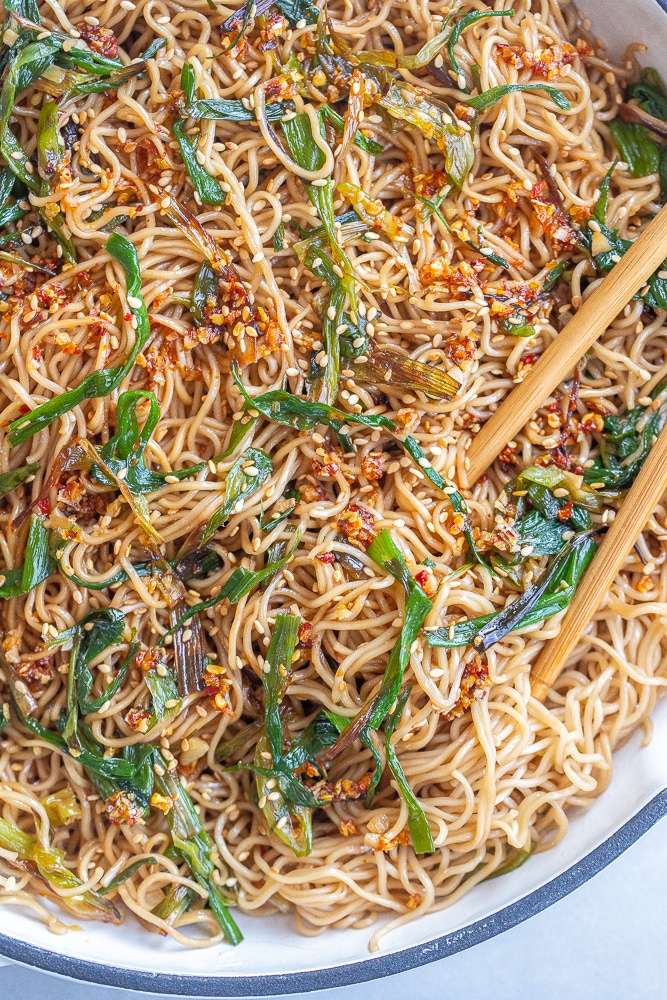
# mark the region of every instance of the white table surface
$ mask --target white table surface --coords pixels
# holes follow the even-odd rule
[[[386,1000],[398,996],[413,1000],[432,997],[439,1000],[657,1000],[667,998],[667,821],[663,820],[610,866],[566,898],[522,924],[474,948],[424,967],[382,981],[318,993],[319,1000]],[[150,996],[57,979],[20,966],[0,967],[0,999],[5,1000],[137,1000]]]

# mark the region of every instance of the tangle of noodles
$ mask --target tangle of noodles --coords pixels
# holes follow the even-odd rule
[[[480,92],[516,81],[558,87],[570,105],[565,111],[540,89],[508,93],[473,122],[474,162],[460,189],[446,181],[443,153],[433,138],[369,104],[357,123],[383,150],[371,153],[329,129],[317,140],[326,164],[297,173],[277,122],[183,119],[186,137],[199,129],[196,163],[222,186],[224,204],[201,204],[173,133],[184,61],[192,65],[197,99],[239,99],[251,110],[288,63],[296,68],[315,51],[315,27],[305,16],[290,27],[275,10],[226,53],[240,28],[222,27],[234,8],[204,0],[39,0],[40,29],[78,36],[130,64],[158,37],[166,44],[120,87],[61,100],[57,126],[71,144],[46,194],[23,192],[29,214],[7,229],[34,227],[16,253],[54,272],[50,275],[1,261],[0,427],[2,472],[38,462],[33,475],[2,498],[0,548],[4,573],[24,565],[30,508],[57,542],[56,567],[27,593],[2,600],[0,818],[64,854],[64,863],[84,885],[55,890],[62,897],[102,889],[131,862],[150,859],[109,895],[117,908],[188,946],[212,945],[224,937],[201,885],[173,850],[164,797],[139,818],[121,797],[118,816],[81,765],[20,723],[9,688],[33,699],[32,718],[55,733],[67,713],[70,651],[47,643],[95,609],[121,609],[126,633],[91,661],[93,700],[114,680],[135,635],[143,648],[113,696],[79,720],[107,758],[144,744],[160,747],[214,842],[214,879],[248,915],[288,909],[302,934],[380,923],[371,945],[408,920],[451,904],[501,866],[554,845],[567,833],[567,809],[590,804],[611,782],[612,751],[648,719],[667,678],[663,621],[667,611],[667,510],[660,504],[545,705],[530,698],[529,670],[546,641],[557,641],[560,616],[508,633],[485,653],[489,677],[464,698],[470,649],[430,646],[420,631],[403,676],[410,693],[391,742],[431,829],[434,851],[417,854],[410,841],[407,806],[387,768],[370,805],[360,796],[375,765],[367,744],[354,741],[326,764],[333,802],[313,812],[312,850],[300,857],[268,825],[251,771],[229,765],[252,760],[264,715],[263,660],[279,611],[301,616],[300,640],[280,709],[286,734],[294,740],[323,708],[352,720],[374,697],[404,622],[405,590],[367,554],[364,540],[386,528],[433,603],[426,630],[501,609],[518,587],[471,558],[461,516],[423,472],[430,467],[462,486],[467,442],[601,279],[582,250],[559,242],[539,206],[542,154],[566,214],[577,229],[588,216],[617,152],[610,131],[626,86],[640,72],[631,49],[621,65],[610,63],[571,2],[516,0],[513,14],[471,22],[455,45],[460,75],[448,76],[445,49],[426,68],[389,68],[394,77],[454,106],[467,101],[472,79]],[[278,388],[315,399],[329,289],[293,250],[302,232],[321,223],[304,186],[332,173],[336,214],[356,207],[337,185],[353,185],[399,220],[395,232],[379,223],[345,242],[372,348],[393,348],[452,376],[460,386],[450,400],[353,378],[353,363],[343,358],[336,406],[349,414],[383,414],[411,433],[428,458],[416,465],[386,427],[350,423],[345,452],[327,427],[302,429],[247,415],[230,367],[233,357],[250,395]],[[665,312],[636,298],[591,350],[565,427],[571,382],[560,388],[465,498],[482,558],[486,558],[507,483],[558,445],[564,425],[569,467],[584,469],[598,454],[603,414],[623,415],[658,386],[665,373]],[[289,562],[233,603],[222,601],[199,614],[208,668],[205,688],[180,697],[155,724],[145,665],[174,621],[172,597],[160,576],[193,529],[208,522],[220,504],[229,469],[251,446],[270,457],[270,473],[207,540],[213,567],[184,585],[185,604],[215,596],[237,566],[258,570],[293,549]],[[168,477],[144,496],[158,542],[150,542],[120,486],[63,460],[80,438],[100,449],[115,432],[118,398],[128,388],[154,393],[160,416],[145,453],[147,467]],[[416,52],[441,30],[452,5],[434,0],[332,0],[327,11],[339,45],[354,52]],[[187,208],[230,261],[249,297],[246,314],[270,316],[256,356],[212,321],[194,325],[189,300],[204,256],[168,207]],[[111,392],[84,401],[13,447],[6,426],[96,371],[123,363],[138,335],[124,271],[105,246],[113,228],[136,248],[151,331],[131,370]],[[634,177],[622,161],[613,171],[606,220],[630,241],[661,204],[658,174]],[[57,930],[62,909],[37,901],[42,885],[33,864],[17,870],[15,852],[0,848],[0,902],[27,907]],[[17,94],[9,127],[29,157],[36,151],[38,120],[56,73],[47,74]],[[340,99],[329,78],[311,69],[297,91],[281,78],[297,112]],[[535,301],[527,337],[514,335],[487,292],[492,283],[519,311]],[[60,211],[77,253],[70,264],[35,211]],[[549,294],[530,299],[554,259],[568,259],[564,275]],[[175,918],[160,917],[159,902],[180,886],[190,892]],[[519,590],[538,577],[546,562],[524,551]],[[60,791],[72,810],[63,823],[44,799]],[[242,443],[225,455],[235,419],[251,423]],[[161,570],[141,576],[134,566],[161,557]],[[163,673],[172,674],[174,645],[164,643]],[[435,212],[413,195],[432,200],[442,187],[447,193]],[[484,11],[481,0],[462,0],[457,12]],[[173,473],[201,462],[204,466],[180,481]],[[451,225],[467,224],[471,249]],[[237,735],[224,760],[216,750]]]

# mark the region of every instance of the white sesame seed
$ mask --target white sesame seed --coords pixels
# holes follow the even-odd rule
[[[127,299],[128,304],[131,308],[136,309],[141,308],[143,304],[141,299],[135,296],[128,296]]]
[[[252,258],[252,263],[256,264],[264,260],[264,254],[262,251],[258,251]]]

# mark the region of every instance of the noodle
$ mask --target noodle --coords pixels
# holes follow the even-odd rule
[[[467,645],[432,644],[433,634],[508,606],[545,575],[551,553],[502,546],[517,476],[526,468],[562,468],[578,483],[600,454],[604,420],[646,406],[638,434],[664,402],[665,309],[635,299],[595,345],[576,376],[551,397],[456,508],[469,441],[601,279],[592,225],[593,256],[577,242],[618,152],[609,125],[639,69],[632,50],[615,66],[569,2],[516,0],[513,14],[472,20],[459,35],[451,74],[445,47],[427,66],[399,65],[447,26],[450,5],[433,0],[329,3],[329,55],[307,9],[291,25],[274,7],[244,27],[224,25],[234,10],[202,0],[43,1],[37,29],[30,2],[7,14],[3,49],[22,33],[65,32],[64,53],[94,52],[131,68],[156,38],[165,43],[119,85],[63,97],[58,59],[18,93],[8,129],[36,165],[43,107],[56,94],[59,162],[45,188],[18,187],[6,204],[26,204],[1,230],[25,235],[6,251],[36,265],[34,271],[1,259],[0,450],[2,473],[35,463],[35,470],[2,497],[0,541],[3,649],[0,686],[0,819],[32,838],[28,862],[0,839],[0,903],[25,906],[57,933],[65,927],[41,901],[40,851],[56,850],[74,880],[52,885],[49,895],[108,919],[103,899],[181,944],[199,947],[223,941],[214,892],[249,915],[289,910],[301,934],[380,924],[370,947],[410,919],[452,905],[475,885],[561,840],[570,807],[589,805],[610,784],[612,751],[643,726],[667,681],[664,622],[667,611],[667,510],[660,504],[545,705],[530,698],[529,670],[545,642],[558,640],[559,614],[507,631],[480,656]],[[301,737],[324,709],[338,718],[339,731],[375,701],[410,612],[416,581],[426,602],[400,683],[399,719],[386,712],[364,739],[320,749],[291,779],[328,797],[312,814],[312,848],[298,857],[285,831],[298,832],[296,807],[271,831],[268,812],[287,786],[246,766],[270,766],[266,650],[288,614],[301,620],[276,715],[287,743]],[[636,177],[622,160],[612,172],[605,224],[629,241],[660,205],[660,180],[655,169]],[[458,187],[446,174],[442,134],[425,133],[386,96],[399,80],[403,100],[444,102],[473,158]],[[360,66],[368,88],[341,156],[342,128],[317,113],[325,103],[346,114],[344,62],[359,53],[397,53],[391,68]],[[175,840],[176,787],[188,794],[212,844],[211,869],[203,881]],[[114,794],[85,766],[82,748],[106,767],[137,765],[144,747],[157,782],[145,810],[121,784]],[[35,408],[134,357],[116,385],[84,398],[33,435],[18,440]],[[252,401],[275,389],[343,411],[345,421],[290,425]],[[364,798],[392,718],[391,744],[432,839],[432,851],[414,850],[415,809],[388,760],[372,802]],[[113,451],[122,395],[131,389],[135,438],[158,407],[139,462]],[[18,596],[4,593],[29,559],[28,531],[45,531],[51,567]],[[407,358],[453,379],[456,392],[434,394],[407,386]],[[386,529],[409,569],[407,591],[368,548]],[[107,626],[112,637],[85,661],[91,688],[67,692],[76,659]],[[272,566],[278,567],[232,599],[216,600],[233,574]],[[510,92],[475,117],[469,95],[517,83],[542,86]],[[195,104],[235,100],[235,119],[197,117]],[[591,509],[593,529],[612,517],[618,495]],[[640,439],[619,461],[618,476],[645,453]],[[63,644],[58,636],[92,614],[94,624]],[[354,376],[386,355],[389,375]],[[183,688],[183,659],[206,672]],[[488,10],[480,1],[462,0],[455,15]],[[551,290],[542,292],[556,260],[565,262]],[[77,697],[91,706],[67,729]],[[400,444],[408,434],[421,450],[418,461]],[[132,247],[138,256],[140,286],[132,290]],[[322,208],[331,175],[334,219]],[[57,748],[20,716],[64,741]],[[293,102],[275,118],[275,100]],[[565,109],[543,87],[558,88]]]

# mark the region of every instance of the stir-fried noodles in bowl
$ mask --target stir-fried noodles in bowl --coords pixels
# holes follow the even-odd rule
[[[236,9],[204,0],[106,3],[5,0],[0,103],[0,365],[1,419],[0,903],[26,910],[56,932],[86,920],[133,922],[191,948],[238,943],[256,932],[244,915],[287,913],[299,934],[365,930],[375,951],[397,927],[456,903],[479,884],[528,864],[567,835],[569,810],[591,804],[612,780],[612,752],[649,719],[665,677],[666,511],[660,504],[544,705],[530,695],[530,668],[545,643],[558,642],[560,619],[665,420],[667,268],[658,270],[480,480],[468,483],[466,451],[475,435],[656,213],[667,188],[667,92],[657,71],[640,67],[636,44],[614,61],[572,3],[499,4],[265,0]]]

